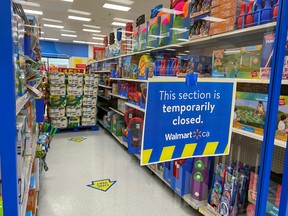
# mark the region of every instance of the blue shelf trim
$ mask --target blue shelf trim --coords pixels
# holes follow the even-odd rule
[[[255,215],[266,215],[266,209],[268,197],[268,191],[270,184],[270,176],[272,165],[274,149],[274,145],[276,129],[272,126],[277,124],[277,120],[279,100],[281,88],[283,65],[285,55],[285,51],[287,34],[287,30],[288,24],[287,13],[288,7],[287,0],[280,0],[278,14],[278,22],[276,28],[276,33],[274,45],[274,50],[276,50],[273,55],[272,62],[272,68],[270,81],[269,90],[266,121],[265,120],[264,137],[262,147],[262,151],[260,163],[260,169],[259,180],[257,191],[257,195],[256,210]],[[284,181],[282,185],[284,189],[281,194],[282,194],[281,200],[285,200],[286,205],[287,203],[287,187],[285,191],[286,182]],[[281,213],[281,208],[279,215],[283,215],[287,215],[287,204],[284,208],[282,203],[282,214]],[[287,180],[284,175],[283,180]],[[286,171],[287,166],[283,167]]]
[[[0,63],[3,72],[0,81],[0,94],[1,100],[5,102],[5,106],[3,106],[1,112],[2,114],[0,122],[0,136],[2,140],[0,143],[1,165],[2,183],[3,210],[5,215],[17,216],[19,212],[18,187],[17,164],[16,135],[16,114],[15,81],[14,72],[13,51],[12,28],[12,4],[11,0],[7,0],[3,1],[0,1],[0,14],[5,14],[1,19],[2,27],[2,31],[0,35]]]

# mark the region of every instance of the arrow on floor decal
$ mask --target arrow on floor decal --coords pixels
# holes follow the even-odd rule
[[[92,181],[92,184],[86,186],[93,188],[94,189],[95,189],[105,192],[107,192],[116,182],[117,181],[112,181],[109,179],[106,179],[102,180]]]

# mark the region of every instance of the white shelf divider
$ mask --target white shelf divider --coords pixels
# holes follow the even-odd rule
[[[106,100],[110,100],[112,98],[110,98],[100,95],[97,96],[100,97]]]
[[[261,135],[250,132],[235,128],[233,128],[232,131],[233,132],[237,134],[238,134],[248,137],[261,141],[263,141],[263,135]],[[286,148],[286,142],[278,139],[275,139],[275,145],[283,148]]]
[[[114,97],[120,98],[121,99],[128,100],[128,98],[127,97],[116,94],[109,93],[109,95],[113,96]]]
[[[117,113],[122,116],[124,116],[124,113],[118,110],[111,107],[109,107],[109,109]]]
[[[128,102],[126,102],[125,105],[130,107],[133,108],[134,108],[140,111],[145,113],[146,112],[145,109],[144,109],[139,106],[132,104]]]
[[[149,81],[146,80],[133,79],[123,78],[110,78],[110,80],[121,81],[136,82],[144,83]]]
[[[102,85],[100,84],[97,86],[109,89],[113,89],[112,88],[111,86]]]

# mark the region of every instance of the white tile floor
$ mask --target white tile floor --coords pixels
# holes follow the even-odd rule
[[[105,130],[101,129],[96,132],[92,131],[73,133],[62,133],[55,136],[47,160],[49,171],[43,175],[40,190],[39,205],[38,216],[173,216],[171,215],[183,216],[200,215],[181,199],[157,177],[152,175],[148,169],[139,166],[139,160],[134,156],[128,154],[126,149],[115,141]],[[118,181],[106,192],[102,192],[86,186],[95,180],[107,179],[107,178]],[[68,138],[80,136],[88,137],[85,141],[78,143],[68,141]]]

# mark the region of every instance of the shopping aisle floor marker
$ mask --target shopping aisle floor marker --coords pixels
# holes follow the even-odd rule
[[[80,143],[81,142],[87,139],[86,137],[72,137],[74,138],[69,138],[69,141],[76,142]]]
[[[88,185],[87,186],[101,191],[106,192],[118,181],[112,181],[109,179],[106,179],[102,180],[92,181],[92,184]]]

